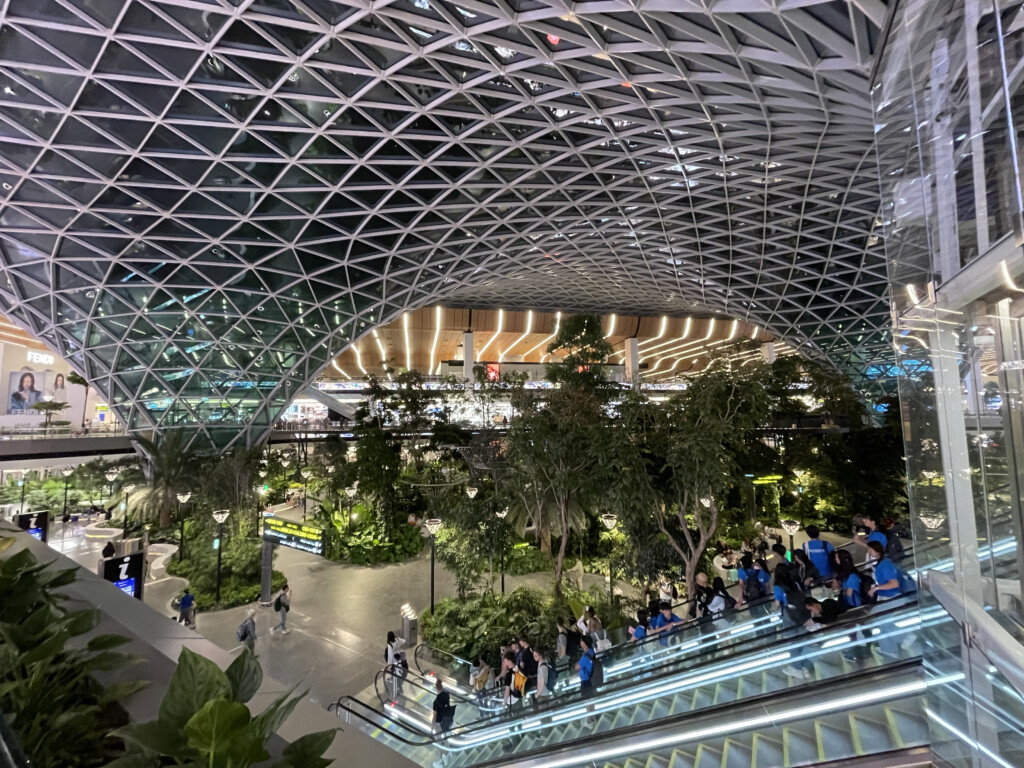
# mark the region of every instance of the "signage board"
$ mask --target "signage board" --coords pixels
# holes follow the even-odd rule
[[[22,529],[38,540],[45,542],[48,541],[48,533],[49,513],[44,511],[42,512],[36,512],[20,514],[16,516],[16,524]]]
[[[263,539],[268,541],[322,556],[324,549],[324,533],[321,528],[272,516],[264,517]]]
[[[132,554],[103,559],[102,563],[101,574],[104,579],[113,583],[118,589],[135,598],[141,600],[144,586],[144,575],[145,553],[141,551]]]

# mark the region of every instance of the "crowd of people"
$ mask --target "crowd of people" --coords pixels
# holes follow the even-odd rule
[[[821,537],[818,527],[809,524],[805,529],[809,540],[789,551],[778,538],[746,543],[734,560],[738,578],[735,597],[721,578],[698,573],[681,618],[672,604],[678,593],[670,583],[663,580],[646,608],[639,609],[628,633],[632,641],[645,642],[657,635],[659,645],[668,646],[676,629],[695,621],[698,628],[726,618],[732,610],[754,603],[772,601],[785,627],[803,626],[811,632],[834,622],[847,610],[895,598],[915,588],[898,564],[904,550],[897,536],[884,530],[879,519],[869,514],[862,516],[863,532],[853,540],[865,550],[866,562],[859,566],[849,548],[838,549]],[[552,647],[534,645],[525,634],[500,646],[500,665],[494,669],[483,655],[474,660],[470,672],[470,689],[479,697],[498,696],[508,708],[526,700],[539,707],[552,695],[557,676],[572,673],[578,678],[580,697],[589,699],[603,683],[601,652],[612,646],[603,625],[593,608],[588,606],[576,621],[557,621],[557,636]],[[435,728],[443,732],[452,726],[450,697],[438,680],[434,708]],[[788,676],[811,678],[814,663],[802,658],[802,650],[794,653],[794,663],[784,669]],[[884,635],[876,644],[881,655],[898,658],[897,640]],[[850,643],[849,659],[862,660],[868,652],[862,644]],[[910,635],[903,642],[905,647],[915,639]]]

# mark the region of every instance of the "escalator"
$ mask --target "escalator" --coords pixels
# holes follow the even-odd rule
[[[692,641],[684,635],[663,649],[660,643],[632,661],[661,656],[654,664],[642,664],[618,679],[607,679],[595,698],[582,702],[574,685],[537,708],[527,705],[512,711],[477,719],[456,718],[456,727],[443,739],[428,733],[430,726],[396,707],[380,712],[349,698],[336,704],[339,715],[425,767],[444,755],[448,766],[523,764],[555,766],[594,762],[635,766],[646,764],[635,748],[642,735],[645,754],[677,749],[696,740],[704,747],[695,766],[740,764],[737,756],[749,752],[747,765],[795,764],[805,761],[812,740],[820,754],[856,755],[870,749],[908,749],[921,742],[919,697],[925,683],[919,673],[913,633],[923,624],[944,620],[945,613],[917,614],[912,598],[904,598],[864,610],[859,624],[837,624],[812,634],[800,627],[775,630],[770,637],[749,637],[742,626],[733,643],[721,642],[722,630],[715,630],[710,647],[698,646],[680,657],[668,658],[673,644],[681,648]],[[856,703],[856,712],[837,712],[832,706],[799,704],[808,691],[835,691],[846,707]],[[773,762],[766,757],[772,749],[794,757],[788,762]],[[614,763],[618,750],[633,763]],[[806,677],[794,674],[793,666],[808,668]],[[716,749],[721,755],[719,763],[707,762]],[[889,727],[889,740],[882,739],[882,726]],[[758,718],[764,718],[765,732],[758,731]],[[787,731],[778,731],[785,720]]]

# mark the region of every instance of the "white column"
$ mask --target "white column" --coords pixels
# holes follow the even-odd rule
[[[763,360],[768,363],[774,363],[777,358],[776,346],[774,342],[766,342],[761,344],[761,352]]]
[[[640,383],[639,358],[638,349],[638,339],[635,337],[625,339],[625,380],[635,387],[638,387]]]
[[[464,378],[471,380],[473,379],[473,368],[475,364],[474,333],[470,331],[464,332],[463,351],[463,363],[464,361],[463,374]]]

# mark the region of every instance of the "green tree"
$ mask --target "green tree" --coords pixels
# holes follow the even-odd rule
[[[157,517],[159,526],[163,528],[170,525],[177,502],[176,496],[178,492],[190,489],[195,473],[195,456],[187,446],[187,439],[183,430],[170,430],[155,440],[133,435],[132,439],[142,454],[142,467],[146,487],[135,491],[133,499],[148,515]]]
[[[61,412],[69,407],[69,403],[57,401],[40,401],[32,405],[32,409],[44,413],[44,429],[48,431],[50,426],[53,414]]]

